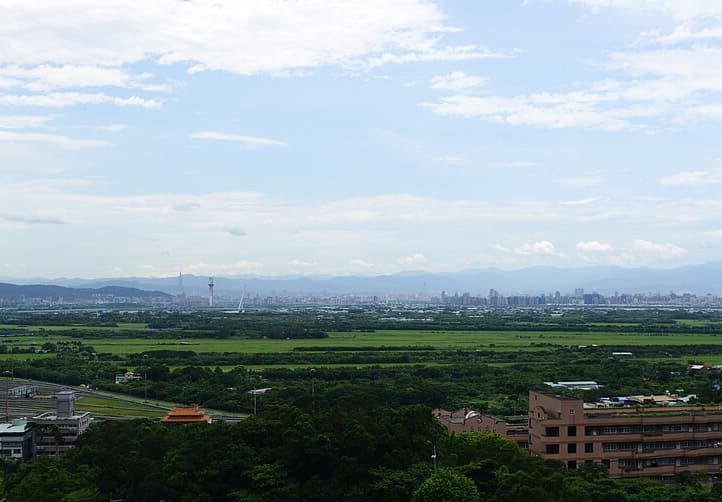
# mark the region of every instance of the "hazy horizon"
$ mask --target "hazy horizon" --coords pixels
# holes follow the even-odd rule
[[[713,266],[722,263],[718,261],[709,261],[709,262],[680,265],[658,266],[637,265],[639,266],[595,265],[562,266],[558,265],[537,265],[503,268],[505,267],[479,267],[455,270],[439,271],[421,269],[407,269],[385,273],[361,272],[341,274],[328,274],[307,272],[268,274],[215,274],[182,273],[183,277],[195,277],[202,278],[209,277],[234,279],[251,278],[285,278],[289,277],[310,278],[376,277],[412,274],[461,274],[490,271],[509,272],[518,272],[536,269],[551,269],[569,271],[602,268],[624,270],[647,269],[653,271],[667,271],[698,267]],[[11,279],[25,280],[38,279],[59,280],[63,279],[72,280],[76,279],[84,281],[122,279],[177,279],[179,273],[167,275],[124,275],[90,276],[53,275],[49,276],[22,276],[0,275],[0,280]]]

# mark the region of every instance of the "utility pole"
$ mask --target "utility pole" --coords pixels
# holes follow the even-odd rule
[[[9,423],[9,391],[13,374],[14,369],[10,371],[4,371],[3,374],[5,377],[6,384],[5,387],[5,421]]]
[[[315,379],[316,369],[313,368],[309,370],[309,371],[311,379],[311,386],[312,414],[315,414]]]
[[[268,391],[272,389],[270,388],[264,388],[258,389],[254,384],[254,386],[253,390],[248,391],[248,393],[253,395],[253,414],[256,415],[257,413],[257,396],[260,394],[264,394]]]
[[[143,354],[144,361],[144,398],[147,402],[148,396],[148,382],[147,377],[148,365],[147,360],[148,354]]]

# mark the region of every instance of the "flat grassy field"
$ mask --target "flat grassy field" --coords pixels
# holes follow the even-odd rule
[[[80,411],[88,411],[97,415],[106,415],[151,418],[159,418],[165,415],[163,411],[154,408],[111,399],[84,396],[79,399],[76,404],[76,409]]]
[[[107,331],[130,330],[143,330],[147,328],[147,324],[143,323],[118,323],[117,327],[109,326],[92,326],[80,324],[60,325],[27,325],[5,324],[0,324],[0,329],[14,330],[28,332],[37,332],[44,331],[48,332],[73,330],[84,331]]]
[[[79,341],[94,348],[96,352],[122,355],[154,350],[187,350],[197,352],[262,353],[288,352],[297,347],[345,347],[349,348],[378,347],[412,347],[427,346],[442,350],[476,350],[516,351],[539,350],[550,346],[607,345],[644,346],[649,345],[713,345],[722,343],[722,335],[708,334],[633,334],[610,331],[598,333],[511,331],[440,331],[381,330],[374,332],[330,332],[329,338],[288,340],[256,339],[252,340],[232,338],[227,339],[193,338],[165,339],[117,337],[78,339],[62,335],[34,335],[18,337],[8,337],[0,340],[10,347],[37,347],[46,342],[57,342]],[[53,354],[0,354],[0,358],[15,358],[22,359],[53,356]]]

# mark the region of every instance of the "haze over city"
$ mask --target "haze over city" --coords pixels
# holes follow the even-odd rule
[[[699,0],[543,0],[474,2],[353,0],[342,3],[307,1],[182,2],[175,0],[148,1],[140,11],[135,1],[2,2],[0,62],[0,233],[0,277],[94,277],[261,274],[383,274],[404,270],[453,271],[487,267],[510,269],[540,265],[572,267],[599,265],[669,268],[718,260],[722,240],[721,212],[722,154],[718,147],[722,114],[722,3]]]

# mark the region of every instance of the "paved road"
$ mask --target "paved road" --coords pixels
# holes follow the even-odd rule
[[[89,389],[83,386],[64,385],[41,381],[23,379],[25,380],[3,380],[0,384],[0,393],[2,401],[0,405],[0,413],[3,417],[24,417],[31,416],[55,409],[55,399],[49,396],[63,390],[74,390],[79,397],[93,397],[116,401],[121,405],[125,403],[132,404],[136,407],[141,406],[149,410],[167,412],[175,407],[174,403],[156,400],[146,400],[131,396],[104,391]],[[39,395],[46,395],[49,397],[20,398],[10,397],[5,399],[6,389],[27,384],[37,386]],[[218,410],[206,409],[206,412],[212,415],[220,415],[225,421],[238,421],[248,417],[244,414],[232,414]],[[102,419],[128,420],[136,417],[94,414],[94,417]]]

